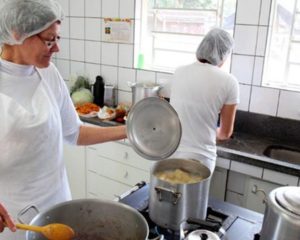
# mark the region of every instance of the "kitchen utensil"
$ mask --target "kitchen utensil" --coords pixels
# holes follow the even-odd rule
[[[290,186],[283,186],[275,189],[269,193],[267,201],[267,205],[265,210],[263,223],[262,228],[260,235],[260,240],[300,240],[300,187]]]
[[[94,240],[98,239],[105,240],[122,240],[126,239],[135,240],[144,240],[148,239],[149,229],[146,221],[142,215],[136,210],[124,204],[112,201],[97,199],[78,199],[61,203],[54,206],[43,212],[41,212],[32,219],[29,225],[46,225],[56,221],[70,226],[76,232],[75,237],[71,240]],[[33,232],[26,232],[26,240],[45,240],[45,238],[40,234]]]
[[[201,229],[203,230],[197,230],[193,231],[189,234],[187,236],[184,240],[220,240],[219,236],[213,232],[207,230]]]
[[[151,170],[150,184],[149,211],[150,218],[159,226],[179,231],[181,222],[189,218],[204,219],[206,218],[209,188],[209,180],[211,173],[209,169],[198,161],[190,159],[167,159],[156,162]],[[172,183],[161,179],[156,175],[160,172],[177,170],[178,169],[182,170],[192,175],[201,175],[202,179],[194,183],[178,184]]]
[[[160,160],[169,157],[178,147],[181,137],[181,126],[180,121],[176,112],[170,104],[165,100],[155,97],[150,97],[141,100],[133,106],[128,115],[127,120],[127,132],[128,138],[136,152],[143,157],[150,160]]]
[[[145,98],[150,97],[158,97],[159,90],[161,89],[161,86],[151,83],[136,83],[128,82],[128,86],[131,87],[132,91],[132,105],[136,104],[136,103]]]
[[[116,89],[115,89],[114,85],[110,85],[106,84],[104,86],[104,105],[110,107],[115,107],[117,101],[116,98],[116,92],[115,94]]]
[[[211,240],[220,240],[219,236],[215,233],[221,233],[219,234],[223,235],[224,240],[226,240],[226,232],[223,228],[221,223],[219,222],[214,222],[203,220],[190,218],[188,219],[183,221],[180,225],[180,240],[200,240],[204,239]],[[189,232],[186,236],[185,234],[185,230],[189,229],[188,227],[190,224],[199,226],[198,230],[187,231]]]
[[[47,239],[52,240],[71,240],[75,235],[75,234],[72,228],[64,224],[57,223],[53,223],[43,226],[36,226],[32,225],[22,224],[17,223],[16,226],[19,229],[32,231],[42,233]]]

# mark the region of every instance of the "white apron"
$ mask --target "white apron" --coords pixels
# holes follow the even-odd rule
[[[0,200],[4,205],[15,220],[17,220],[17,215],[25,206],[34,205],[41,211],[57,203],[71,199],[64,163],[62,159],[62,149],[63,145],[62,130],[59,108],[56,101],[47,84],[47,80],[41,79],[40,83],[32,97],[31,106],[23,106],[13,99],[6,95],[2,94],[0,89]],[[7,228],[3,233],[0,233],[0,240],[21,240],[25,239],[25,231],[19,230],[15,233],[11,233]]]

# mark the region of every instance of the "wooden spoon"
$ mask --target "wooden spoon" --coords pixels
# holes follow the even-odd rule
[[[16,226],[18,229],[27,230],[38,232],[42,233],[44,236],[50,240],[72,240],[72,239],[75,235],[74,230],[70,227],[66,225],[57,223],[50,224],[43,226],[37,226],[22,224],[17,223]]]

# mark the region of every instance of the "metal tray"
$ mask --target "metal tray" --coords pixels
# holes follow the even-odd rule
[[[158,97],[149,97],[144,99],[143,99],[136,103],[129,112],[127,120],[127,132],[128,138],[134,149],[140,156],[150,160],[159,160],[164,159],[172,155],[177,148],[180,142],[182,130],[180,121],[176,112],[170,104],[165,100]]]

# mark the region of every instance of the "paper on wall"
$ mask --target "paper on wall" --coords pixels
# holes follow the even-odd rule
[[[132,41],[132,24],[131,19],[110,18],[109,18],[105,18],[104,21],[104,32],[103,37],[104,35],[104,41],[114,42],[118,42],[131,43]]]

